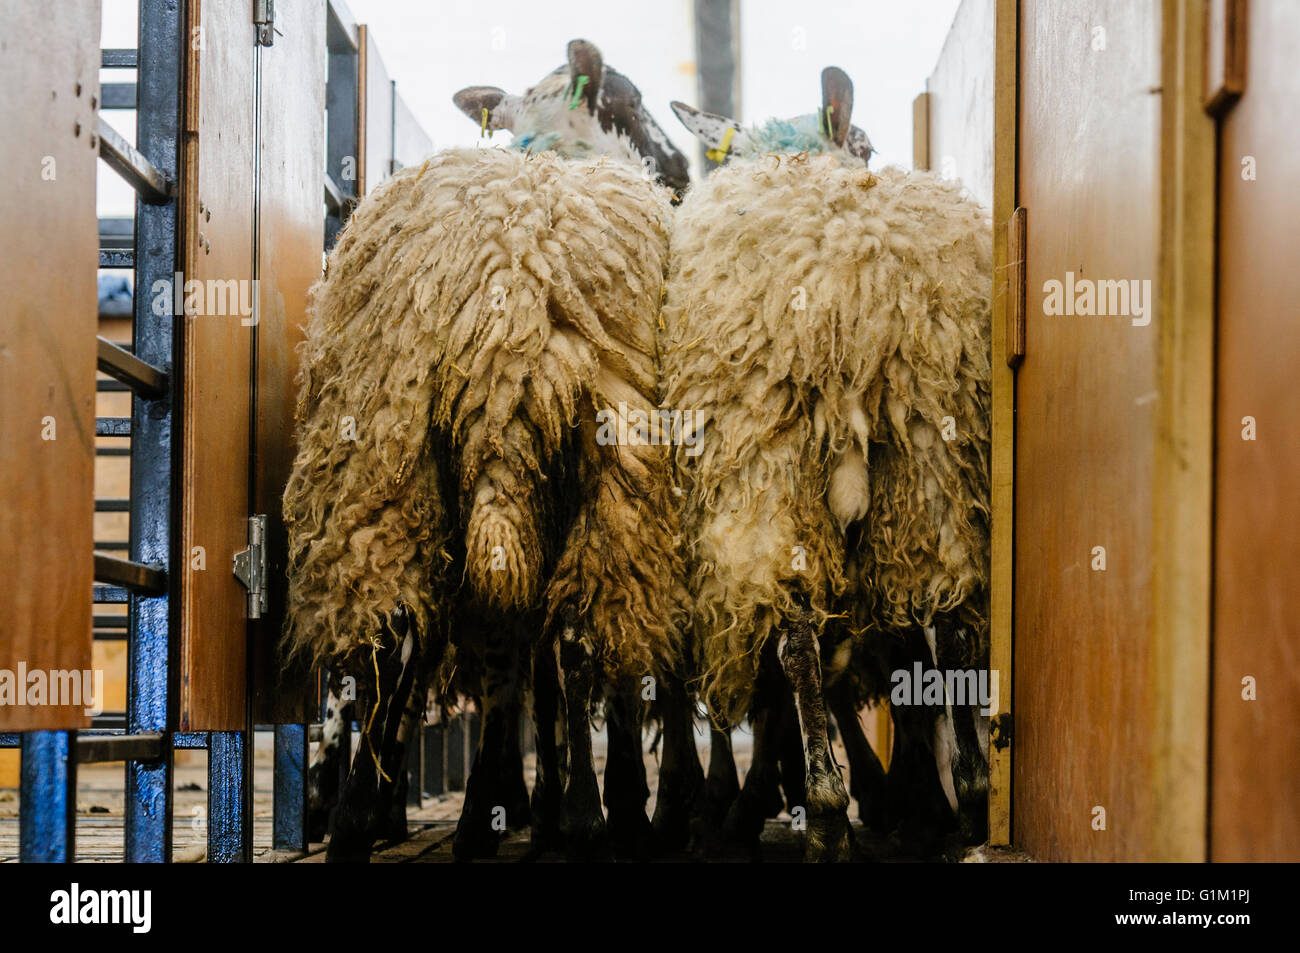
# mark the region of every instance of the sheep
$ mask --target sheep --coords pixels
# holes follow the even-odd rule
[[[844,71],[829,66],[822,74],[823,106],[813,115],[751,128],[674,103],[679,119],[727,163],[688,193],[674,221],[663,362],[665,406],[695,410],[699,455],[677,454],[686,493],[682,523],[688,543],[693,632],[701,653],[702,693],[714,718],[724,726],[756,712],[756,690],[773,666],[783,672],[794,698],[805,752],[808,859],[842,861],[853,854],[845,788],[829,748],[826,708],[833,709],[849,750],[860,815],[883,778],[856,720],[860,703],[887,693],[891,667],[917,654],[925,632],[936,664],[974,663],[987,658],[991,234],[988,216],[955,185],[924,172],[870,171],[871,141],[851,121],[853,88]],[[914,712],[894,710],[901,742],[928,749],[933,738],[917,736]],[[756,747],[775,744],[775,730],[756,723]],[[929,791],[939,790],[932,761]],[[770,762],[762,783],[773,786]]]
[[[330,859],[365,858],[381,824],[405,743],[424,709],[422,688],[436,670],[477,668],[483,731],[455,841],[459,860],[494,853],[499,806],[513,802],[511,732],[526,685],[530,684],[538,735],[538,773],[531,809],[535,845],[562,840],[573,857],[605,856],[606,842],[641,843],[648,833],[638,690],[646,677],[669,685],[680,664],[686,597],[667,448],[636,442],[610,446],[599,438],[597,415],[657,406],[656,330],[667,263],[670,202],[686,183],[686,163],[642,105],[635,85],[603,62],[595,45],[574,39],[566,62],[521,97],[482,85],[458,91],[453,101],[486,132],[512,130],[510,149],[449,149],[400,172],[361,201],[339,239],[313,295],[302,364],[297,458],[283,501],[290,540],[289,610],[283,639],[287,656],[336,665],[373,690],[359,712],[366,734],[334,817]],[[608,831],[592,762],[589,713],[603,684],[612,745],[605,786]],[[567,737],[566,771],[561,776],[556,727]]]

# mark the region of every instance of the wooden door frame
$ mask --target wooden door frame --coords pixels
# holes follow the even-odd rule
[[[1151,681],[1147,691],[1155,733],[1151,796],[1158,805],[1153,860],[1202,861],[1207,857],[1214,406],[1216,128],[1203,109],[1206,22],[1204,4],[1162,0],[1161,38],[1162,76],[1159,265],[1159,408],[1151,503],[1154,509],[1152,553],[1153,616]],[[999,747],[999,737],[1015,738],[1011,723],[1014,659],[1014,467],[1015,373],[1002,358],[1009,320],[1007,225],[1018,204],[1019,0],[996,0],[994,234],[991,618],[991,669],[998,672],[1006,732],[991,731],[989,797],[990,844],[1012,844],[1014,835],[1011,793],[1013,743]]]

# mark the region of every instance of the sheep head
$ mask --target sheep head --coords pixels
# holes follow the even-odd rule
[[[572,158],[606,154],[641,163],[654,173],[658,182],[680,193],[690,183],[686,158],[670,141],[643,104],[639,90],[627,77],[605,64],[598,48],[587,40],[577,39],[568,42],[566,64],[556,69],[519,97],[492,86],[471,86],[457,92],[452,100],[469,118],[489,132],[502,129],[514,132],[513,148],[538,151],[551,150]]]
[[[787,120],[770,120],[760,126],[745,129],[733,119],[708,113],[676,101],[671,104],[676,115],[689,130],[710,148],[712,157],[721,161],[733,155],[752,156],[776,153],[827,152],[840,151],[868,162],[874,150],[865,132],[851,123],[853,103],[853,84],[845,72],[831,65],[822,71],[822,107],[815,112]]]

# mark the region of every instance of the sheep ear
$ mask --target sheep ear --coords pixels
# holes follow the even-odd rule
[[[717,149],[722,143],[728,129],[740,131],[740,125],[732,119],[698,110],[678,101],[671,101],[671,108],[686,128],[712,150]],[[736,133],[733,133],[732,148],[736,143]]]
[[[488,111],[486,126],[490,129],[512,129],[512,121],[509,109],[500,109],[502,102],[507,99],[507,94],[497,87],[481,86],[466,87],[453,95],[453,103],[477,125],[484,125],[483,109]]]
[[[864,130],[855,125],[850,128],[845,145],[848,152],[862,159],[864,163],[868,163],[871,155],[874,153],[874,149]]]
[[[595,45],[583,39],[574,39],[569,42],[567,49],[570,79],[569,92],[570,96],[581,87],[578,99],[586,103],[589,112],[594,113],[604,71],[602,54]],[[584,75],[587,79],[585,83],[580,80]]]
[[[844,147],[850,127],[853,104],[853,84],[845,72],[837,67],[832,66],[824,69],[822,73],[822,92],[823,96],[822,121],[831,138],[837,146]]]

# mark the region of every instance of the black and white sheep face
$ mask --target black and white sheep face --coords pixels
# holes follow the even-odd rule
[[[519,97],[496,87],[472,86],[455,93],[454,102],[469,118],[489,131],[502,129],[514,132],[519,147],[551,150],[576,157],[597,154],[620,156],[642,164],[662,184],[680,192],[689,184],[687,159],[671,142],[643,104],[639,90],[626,76],[605,65],[599,49],[587,40],[575,39],[568,44],[568,60]]]
[[[771,120],[764,124],[747,130],[733,119],[701,111],[675,100],[671,105],[676,115],[691,132],[709,147],[711,157],[720,162],[734,155],[749,156],[776,153],[843,152],[868,162],[874,150],[865,131],[851,123],[853,104],[853,84],[845,72],[831,65],[822,71],[822,106],[817,112],[787,120]]]

